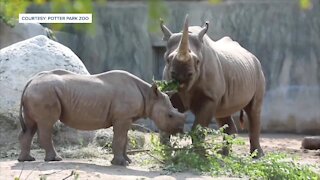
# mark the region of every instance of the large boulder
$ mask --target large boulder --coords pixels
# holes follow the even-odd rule
[[[29,79],[38,72],[55,69],[65,69],[80,74],[89,74],[83,63],[69,48],[49,39],[46,36],[40,35],[14,44],[0,50],[0,146],[13,144],[17,143],[20,126],[18,119],[20,101],[22,90]],[[81,132],[68,128],[58,123],[54,131],[62,132],[57,134],[54,139],[56,143],[85,143],[92,137],[93,139],[94,134],[87,132]]]

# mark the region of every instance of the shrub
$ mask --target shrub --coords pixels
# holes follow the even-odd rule
[[[164,169],[172,172],[181,171],[187,171],[191,170],[216,176],[243,177],[254,179],[320,179],[320,175],[314,171],[312,166],[307,167],[306,165],[299,164],[297,160],[282,153],[269,153],[259,159],[252,158],[256,152],[251,155],[238,154],[232,151],[233,145],[244,145],[244,142],[235,137],[223,133],[224,127],[218,130],[197,127],[195,130],[188,133],[172,139],[170,145],[163,145],[156,136],[152,135],[151,140],[153,147],[153,153],[156,154],[159,159],[164,162]],[[219,153],[223,146],[227,146],[230,148],[230,152],[228,156],[224,156]],[[186,143],[192,139],[194,143]],[[205,135],[207,139],[203,139]]]

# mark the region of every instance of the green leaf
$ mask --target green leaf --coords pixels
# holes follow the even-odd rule
[[[300,164],[293,158],[283,153],[268,153],[263,157],[259,159],[254,159],[249,155],[237,154],[232,150],[232,146],[236,144],[240,140],[230,135],[223,133],[223,128],[218,130],[210,129],[197,126],[194,130],[186,134],[180,135],[171,139],[171,144],[167,145],[163,145],[159,142],[159,138],[151,136],[151,140],[153,147],[153,154],[163,160],[165,165],[164,169],[172,172],[183,171],[197,171],[201,173],[208,173],[213,176],[217,176],[236,177],[248,179],[287,179],[291,180],[300,179],[320,179],[320,174],[312,170],[313,166],[308,166]],[[226,141],[231,150],[229,156],[223,156],[217,152],[225,145]],[[187,139],[193,138],[193,142],[191,145],[185,143]],[[203,135],[207,136],[205,141]],[[221,141],[222,137],[226,140]],[[203,147],[202,151],[199,147]]]
[[[207,0],[210,2],[208,3],[216,4],[221,3],[221,0]]]
[[[167,9],[168,9],[165,4],[163,0],[148,0],[148,6],[149,22],[148,26],[150,31],[153,32],[159,31],[159,19],[162,18],[167,18],[167,13],[168,15]]]
[[[300,6],[303,10],[310,9],[312,7],[312,3],[311,0],[300,0]]]
[[[176,81],[169,81],[161,80],[163,81],[153,80],[155,84],[156,84],[158,88],[161,92],[172,91],[177,91],[179,86],[179,83]]]

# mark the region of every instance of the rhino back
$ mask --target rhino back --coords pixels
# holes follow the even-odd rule
[[[215,42],[207,39],[207,44],[216,56],[206,61],[216,61],[219,66],[219,70],[221,73],[217,75],[224,76],[220,78],[220,82],[213,83],[213,86],[218,86],[215,88],[220,88],[225,90],[221,96],[220,103],[217,109],[218,114],[216,115],[222,117],[228,114],[231,114],[241,109],[249,103],[255,94],[257,90],[264,86],[264,78],[262,72],[260,63],[258,59],[252,54],[230,38],[226,37],[220,40]],[[206,68],[210,68],[210,66],[205,66]]]
[[[114,121],[133,119],[140,115],[143,104],[141,94],[135,83],[129,75],[122,73],[107,72],[107,73],[90,76],[64,77],[65,84],[67,84],[64,89],[68,100],[65,107],[69,109],[70,114],[66,115],[68,116],[67,120],[73,119],[76,124],[79,119],[85,122],[88,121],[95,122],[92,124],[107,127],[112,125]],[[77,115],[71,114],[77,111]]]
[[[141,116],[143,112],[145,104],[144,99],[147,95],[150,88],[150,85],[136,76],[132,74],[125,71],[119,70],[114,70],[98,75],[97,77],[104,82],[110,87],[111,87],[114,100],[112,103],[112,112],[115,119],[122,119],[124,118],[135,119]]]

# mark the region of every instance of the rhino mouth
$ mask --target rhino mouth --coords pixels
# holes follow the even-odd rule
[[[183,128],[178,128],[174,129],[169,133],[173,135],[177,134],[181,133],[180,134],[184,133],[184,132]]]
[[[184,89],[186,85],[187,84],[183,83],[179,85],[179,88],[183,89],[183,87]]]
[[[178,91],[181,91],[179,92],[184,91],[190,91],[191,87],[192,87],[192,83],[188,82],[186,83],[180,83],[178,87]]]
[[[187,83],[179,83],[178,90],[178,91],[182,91],[187,89],[188,85]]]

